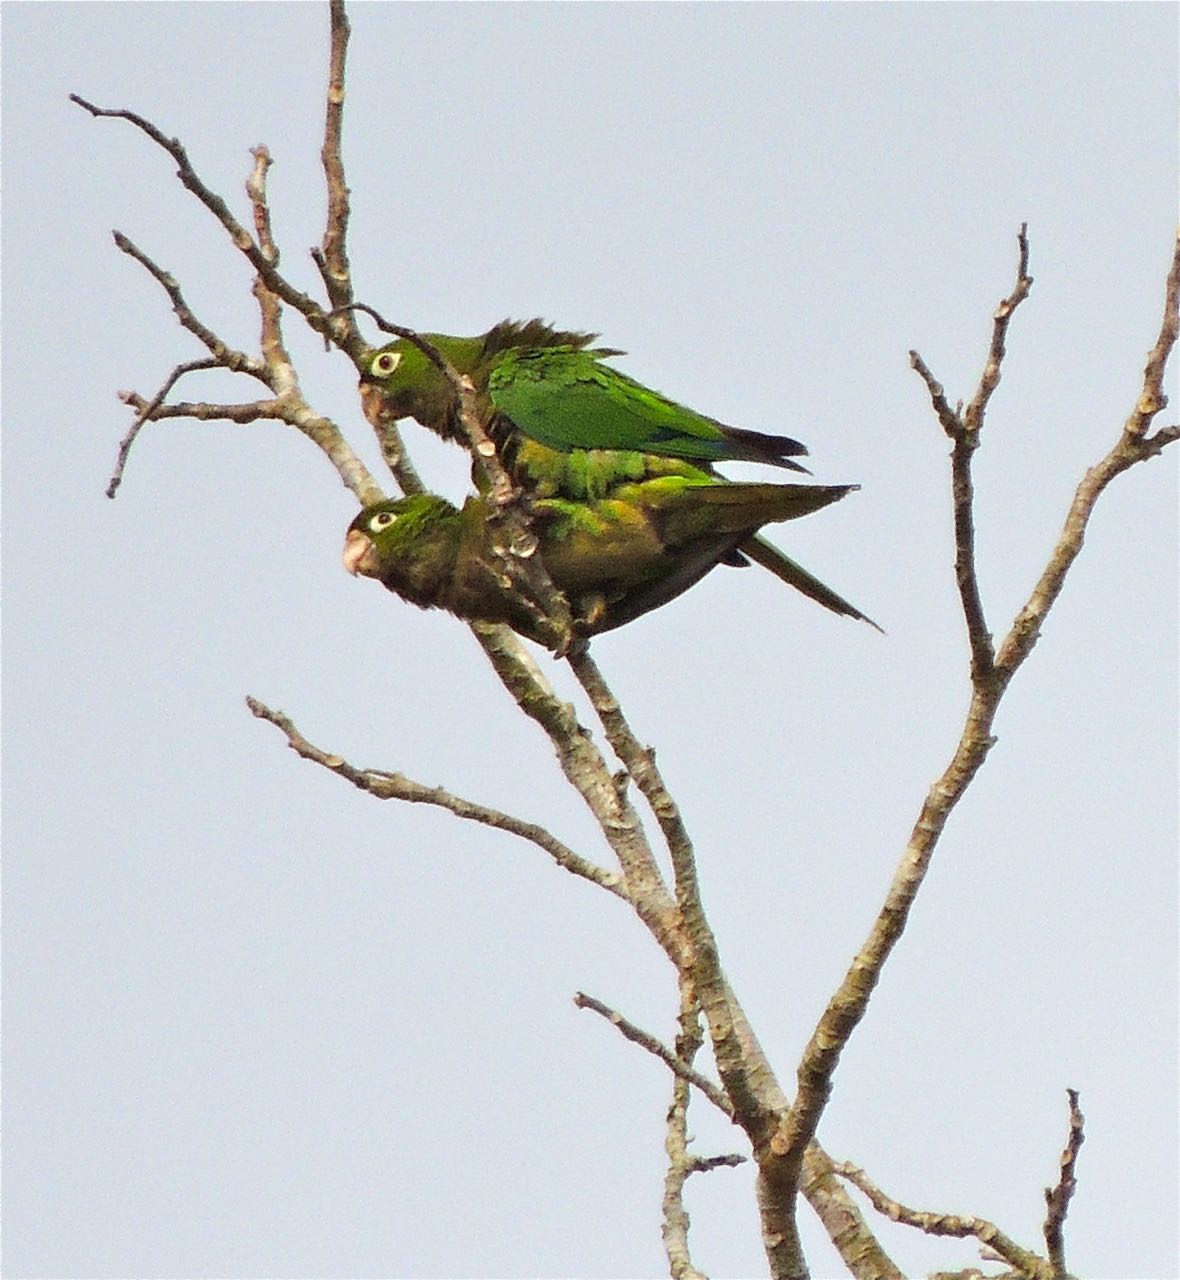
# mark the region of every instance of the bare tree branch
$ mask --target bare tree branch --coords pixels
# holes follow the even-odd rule
[[[676,805],[664,783],[655,762],[654,753],[639,743],[623,716],[620,706],[587,649],[569,654],[568,661],[599,718],[612,749],[652,809],[669,851],[675,875],[676,899],[693,953],[692,970],[694,984],[709,1021],[719,1068],[739,1118],[744,1115],[743,1126],[756,1129],[751,1136],[757,1141],[768,1109],[753,1093],[745,1079],[745,1056],[733,1030],[729,995],[721,969],[716,945],[701,902],[692,843]]]
[[[737,1153],[727,1153],[709,1157],[697,1156],[691,1156],[689,1160],[689,1172],[708,1172],[721,1168],[735,1168],[748,1161],[748,1157]]]
[[[179,322],[210,351],[216,365],[234,372],[247,374],[257,379],[270,389],[274,389],[270,372],[264,361],[229,347],[220,337],[197,318],[185,300],[178,284],[174,277],[160,267],[132,241],[117,229],[112,234],[118,248],[136,261],[156,279],[168,296]]]
[[[327,216],[321,246],[312,250],[312,256],[323,280],[333,313],[343,321],[347,331],[347,350],[353,355],[362,350],[365,343],[357,328],[352,306],[354,296],[347,247],[347,237],[350,215],[350,195],[343,163],[342,140],[346,87],[345,78],[348,46],[351,30],[343,0],[329,0],[330,24],[330,49],[324,137],[321,153],[327,191]],[[363,408],[378,440],[383,459],[405,495],[423,492],[424,486],[407,454],[395,420],[372,416],[369,403],[364,403]]]
[[[223,198],[207,186],[194,169],[183,146],[177,138],[170,139],[152,123],[137,113],[124,109],[101,108],[72,93],[70,99],[95,117],[123,119],[133,124],[170,155],[177,165],[177,177],[215,217],[227,233],[235,247],[245,256],[271,291],[302,314],[311,328],[346,351],[352,358],[363,348],[352,322],[344,316],[331,314],[305,293],[292,286],[273,266],[248,230],[236,219]]]
[[[131,393],[121,393],[121,399],[137,408],[136,416],[131,426],[119,445],[115,467],[105,492],[108,498],[114,498],[121,483],[131,449],[140,431],[147,421],[157,416],[166,397],[178,380],[186,373],[219,367],[221,362],[213,357],[184,363],[175,367],[150,401],[142,400]]]
[[[663,1218],[661,1232],[672,1280],[705,1280],[693,1262],[689,1245],[690,1217],[684,1202],[684,1191],[688,1178],[699,1168],[698,1159],[689,1152],[690,1139],[687,1126],[688,1107],[691,1099],[690,1080],[677,1073],[673,1083],[672,1097],[666,1115],[665,1149],[668,1159],[662,1202]],[[689,978],[682,972],[679,976],[680,1005],[675,1052],[671,1056],[692,1070],[691,1065],[703,1043],[699,1004]]]
[[[580,724],[572,707],[559,699],[515,634],[504,626],[476,623],[471,626],[502,683],[523,711],[542,728],[554,748],[563,774],[586,803],[623,870],[632,903],[657,940],[678,967],[684,960],[684,945],[673,902],[666,887],[636,811],[617,786],[589,732]]]
[[[1006,682],[1027,657],[1039,638],[1041,624],[1059,595],[1068,572],[1082,548],[1087,525],[1098,498],[1112,479],[1134,465],[1158,455],[1166,445],[1180,438],[1177,428],[1163,428],[1150,437],[1146,433],[1155,415],[1168,405],[1162,385],[1166,363],[1177,341],[1178,328],[1177,315],[1180,292],[1180,239],[1178,235],[1165,290],[1164,313],[1159,336],[1147,359],[1142,390],[1117,442],[1103,459],[1087,471],[1077,489],[1053,554],[1025,605],[1018,614],[996,657],[998,672]]]
[[[1178,231],[1176,245],[1166,283],[1164,313],[1159,334],[1145,365],[1142,394],[1123,428],[1127,435],[1143,440],[1155,416],[1167,406],[1168,400],[1163,390],[1163,381],[1167,362],[1175,346],[1180,328],[1180,231]],[[1176,427],[1166,429],[1174,435]]]
[[[347,252],[347,235],[350,212],[350,194],[346,181],[342,157],[342,131],[345,94],[345,71],[350,28],[343,0],[330,0],[330,52],[324,140],[321,152],[328,197],[327,219],[321,247],[311,252],[323,280],[334,313],[346,307],[353,301],[350,267]],[[344,311],[351,341],[359,346],[362,342],[352,312]]]
[[[622,1015],[594,997],[578,991],[573,999],[576,1007],[594,1011],[614,1025],[624,1037],[658,1058],[678,1077],[696,1088],[730,1119],[734,1118],[733,1106],[721,1088],[691,1066],[690,1062],[681,1057],[652,1034],[641,1029]]]
[[[285,714],[271,709],[258,699],[246,697],[247,706],[253,715],[274,725],[286,736],[289,746],[299,755],[341,776],[358,788],[378,798],[425,804],[443,808],[461,818],[513,834],[539,847],[564,869],[603,888],[626,901],[627,896],[621,877],[574,852],[541,826],[455,795],[440,787],[429,787],[393,772],[355,767],[338,755],[326,752],[310,743]]]
[[[905,1273],[893,1263],[867,1224],[859,1208],[837,1177],[835,1164],[817,1142],[812,1141],[805,1152],[800,1188],[855,1280],[906,1280]]]
[[[295,371],[282,340],[278,302],[260,274],[255,280],[254,295],[260,307],[263,357],[253,357],[232,348],[198,318],[184,298],[176,279],[118,230],[113,234],[118,247],[142,266],[163,287],[181,324],[196,336],[211,353],[211,359],[180,364],[150,400],[131,392],[119,393],[122,400],[136,410],[137,418],[120,445],[116,468],[106,491],[112,498],[121,483],[131,448],[145,422],[182,417],[205,421],[222,420],[245,424],[268,418],[296,427],[324,452],[344,483],[363,505],[379,501],[385,494],[334,423],[313,411],[303,397]],[[238,403],[186,402],[168,404],[164,401],[178,379],[188,372],[217,367],[251,376],[277,394],[269,399]],[[271,235],[264,180],[270,160],[265,147],[253,149],[254,167],[247,184],[264,257],[279,258]]]
[[[707,1280],[705,1274],[698,1269],[692,1259],[689,1242],[690,1217],[684,1203],[683,1194],[688,1177],[695,1169],[695,1160],[687,1151],[686,1111],[689,1087],[685,1081],[677,1078],[667,1116],[667,1134],[665,1145],[668,1161],[663,1194],[661,1232],[670,1275],[675,1280]]]
[[[1064,1225],[1072,1198],[1076,1190],[1075,1168],[1078,1154],[1084,1139],[1084,1118],[1078,1106],[1079,1092],[1071,1088],[1067,1092],[1069,1107],[1069,1132],[1067,1142],[1060,1158],[1060,1173],[1058,1182],[1054,1188],[1044,1190],[1048,1210],[1043,1230],[1050,1262],[1055,1278],[1067,1276],[1064,1242]]]
[[[864,1193],[878,1212],[894,1221],[912,1227],[930,1235],[963,1238],[973,1236],[1028,1280],[1061,1280],[1050,1263],[1036,1254],[1021,1247],[991,1222],[974,1216],[936,1213],[912,1209],[886,1195],[859,1167],[846,1162],[835,1165],[836,1172]]]
[[[1029,249],[1026,224],[1022,224],[1018,237],[1019,259],[1016,283],[1011,293],[1000,303],[994,315],[991,341],[984,372],[965,414],[951,409],[940,386],[916,350],[909,353],[911,363],[926,385],[936,414],[952,444],[952,490],[955,536],[955,575],[966,622],[971,651],[973,679],[981,679],[990,673],[994,658],[991,635],[987,625],[978,584],[973,511],[974,492],[971,466],[974,453],[979,444],[985,410],[1000,380],[1008,325],[1017,306],[1028,296],[1033,282],[1028,273]]]
[[[1116,474],[1148,456],[1139,433],[1126,431],[1111,453],[1083,479],[1063,531],[1040,582],[1014,622],[990,671],[980,671],[973,661],[971,700],[961,737],[949,766],[929,791],[882,908],[867,939],[818,1023],[797,1070],[798,1094],[775,1140],[789,1179],[813,1136],[831,1091],[831,1079],[843,1047],[862,1017],[890,952],[902,934],[909,913],[947,819],[982,764],[994,741],[990,727],[1010,678],[1032,649],[1042,620],[1059,593],[1065,574],[1079,551],[1086,522],[1101,491]],[[1167,288],[1164,323],[1145,375],[1145,395],[1140,399],[1156,412],[1163,406],[1159,384],[1166,359],[1176,341],[1176,297],[1180,279],[1180,243]],[[984,381],[994,387],[1000,373],[991,365],[1003,355],[1003,333],[994,334]],[[973,402],[979,405],[973,429],[977,435],[990,389],[982,383]],[[1027,290],[1018,282],[1003,322]],[[1022,244],[1021,280],[1027,263]],[[932,393],[937,412],[940,397]]]
[[[750,1137],[759,1165],[763,1240],[775,1277],[807,1274],[794,1213],[794,1184],[781,1189],[767,1163],[769,1137],[781,1120],[778,1084],[756,1041],[745,1040],[735,1032],[735,999],[722,971],[717,946],[701,901],[692,844],[676,806],[656,766],[653,753],[639,744],[588,651],[575,651],[567,659],[598,714],[609,743],[651,807],[664,836],[674,867],[677,903],[691,950],[691,979],[708,1022],[715,1060],[734,1110],[734,1117]]]
[[[993,330],[986,364],[975,394],[962,417],[963,431],[970,435],[977,434],[982,427],[987,406],[1000,380],[1002,362],[1006,353],[1005,340],[1009,323],[1016,308],[1029,294],[1033,281],[1028,273],[1029,259],[1029,246],[1027,236],[1027,223],[1023,223],[1018,234],[1019,259],[1016,283],[1012,291],[999,305],[993,317]]]
[[[252,290],[261,314],[261,346],[264,360],[273,380],[273,387],[289,392],[297,389],[298,383],[294,368],[282,337],[281,300],[266,284],[261,275],[256,275]],[[277,267],[281,255],[273,237],[266,188],[267,175],[272,162],[269,151],[263,144],[250,149],[256,165],[246,183],[247,195],[251,202],[257,239],[263,258],[273,267]]]
[[[150,422],[178,418],[187,418],[200,421],[227,421],[242,425],[262,420],[274,420],[295,427],[325,453],[344,484],[364,505],[381,500],[384,494],[363,463],[347,443],[339,429],[331,420],[317,414],[295,393],[268,400],[237,403],[197,402],[180,402],[159,405],[148,413],[144,411],[153,403],[134,392],[120,392],[120,398]]]

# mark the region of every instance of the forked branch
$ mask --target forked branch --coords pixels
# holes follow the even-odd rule
[[[1077,554],[1095,501],[1109,480],[1132,465],[1153,455],[1176,435],[1169,429],[1145,436],[1150,417],[1166,404],[1162,391],[1163,370],[1177,338],[1177,294],[1180,289],[1180,243],[1178,239],[1165,293],[1164,318],[1157,344],[1150,355],[1138,407],[1110,454],[1084,476],[1043,576],[1002,643],[994,663],[980,661],[982,632],[973,639],[970,704],[960,739],[950,764],[928,793],[878,918],[821,1018],[799,1065],[797,1097],[775,1138],[785,1188],[795,1186],[806,1145],[813,1137],[831,1091],[832,1076],[844,1046],[862,1017],[888,957],[898,941],[948,818],[994,744],[990,728],[1009,680],[1030,652],[1042,621],[1056,599],[1069,568]],[[997,312],[986,370],[969,408],[970,431],[964,418],[960,433],[978,438],[988,400],[999,379],[1007,321],[1028,290],[1026,237],[1022,227],[1017,287]],[[959,420],[921,359],[919,370],[928,386],[936,415],[947,429],[948,418]],[[969,571],[962,597],[970,628],[973,616],[971,601],[978,593],[972,553],[963,557]],[[969,536],[972,495],[969,487],[955,498],[965,503],[964,520],[956,519],[957,538]]]

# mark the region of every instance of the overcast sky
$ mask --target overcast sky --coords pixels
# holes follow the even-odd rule
[[[322,236],[321,136],[328,14],[321,5],[8,4],[3,6],[5,662],[4,1273],[13,1277],[657,1276],[667,1271],[658,1235],[667,1073],[570,998],[582,988],[670,1039],[676,1003],[668,965],[620,904],[513,841],[431,810],[381,804],[295,756],[243,706],[248,692],[287,711],[318,745],[541,821],[589,856],[606,855],[536,729],[517,715],[464,626],[345,575],[338,554],[356,505],[314,447],[279,425],[163,424],[142,434],[116,502],[102,496],[128,416],[116,389],[153,393],[174,364],[203,354],[153,281],[110,242],[117,226],[178,277],[197,312],[235,346],[257,349],[250,271],[144,135],[71,106],[68,92],[150,115],[245,218],[250,146],[270,145],[272,208],[288,274],[319,296],[307,249]],[[758,570],[720,570],[672,605],[594,643],[595,654],[683,804],[727,970],[784,1082],[881,902],[926,788],[950,757],[967,701],[965,637],[953,586],[947,444],[905,354],[917,346],[954,399],[971,395],[1027,219],[1036,285],[1016,319],[977,465],[980,575],[990,625],[1001,634],[1040,573],[1077,481],[1118,436],[1158,329],[1176,216],[1177,9],[1170,5],[371,5],[355,5],[346,128],[356,291],[389,316],[424,329],[475,334],[508,314],[599,330],[641,380],[726,421],[806,439],[816,479],[863,491],[773,536],[886,628],[887,636],[823,612]],[[998,746],[948,828],[908,929],[840,1066],[819,1139],[913,1206],[986,1216],[1034,1248],[1066,1130],[1066,1087],[1079,1088],[1088,1128],[1067,1235],[1070,1269],[1093,1278],[1177,1276],[1176,458],[1136,467],[1104,495],[1065,594],[998,716]],[[693,1179],[689,1199],[697,1264],[719,1278],[764,1274],[748,1166]],[[306,395],[378,466],[347,363],[290,319]],[[906,1274],[971,1265],[977,1248],[876,1224]],[[412,453],[434,486],[461,496],[464,456],[410,429]],[[698,1103],[691,1124],[705,1155],[744,1146]],[[193,378],[184,397],[253,397],[252,383]],[[835,1254],[804,1210],[814,1274],[839,1275]]]

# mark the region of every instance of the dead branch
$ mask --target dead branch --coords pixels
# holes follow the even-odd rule
[[[782,1158],[786,1185],[792,1182],[831,1092],[831,1078],[843,1048],[862,1016],[889,955],[901,934],[947,819],[983,763],[994,741],[990,728],[1009,680],[1030,652],[1043,619],[1057,597],[1066,573],[1079,551],[1087,521],[1099,494],[1113,476],[1152,455],[1140,430],[1126,430],[1107,457],[1082,480],[1060,539],[1031,598],[1015,619],[990,670],[972,660],[972,696],[962,733],[950,764],[929,791],[876,922],[818,1023],[797,1070],[798,1096],[773,1141]],[[1139,403],[1157,413],[1165,402],[1160,384],[1166,359],[1177,339],[1176,303],[1180,280],[1180,240],[1166,289],[1164,324],[1145,371],[1145,389]],[[1016,289],[998,312],[985,375],[974,397],[973,435],[979,436],[985,406],[998,379],[1007,318],[1028,290],[1026,244],[1022,230],[1019,276]],[[927,369],[923,375],[940,419],[948,412],[944,396]]]
[[[1079,1092],[1070,1088],[1067,1092],[1069,1107],[1069,1132],[1066,1144],[1060,1158],[1060,1175],[1055,1187],[1044,1191],[1048,1213],[1043,1230],[1050,1262],[1055,1277],[1066,1277],[1064,1238],[1064,1225],[1072,1198],[1076,1190],[1075,1168],[1078,1154],[1084,1139],[1084,1118],[1078,1106]]]
[[[425,804],[442,808],[465,820],[510,833],[533,844],[547,853],[558,866],[626,900],[627,896],[621,877],[574,852],[544,828],[490,807],[457,796],[441,787],[429,787],[395,772],[357,768],[338,755],[326,752],[313,745],[284,713],[273,710],[257,699],[247,696],[246,704],[253,715],[274,725],[286,736],[289,746],[300,756],[344,778],[358,788],[380,799]]]
[[[672,1096],[666,1115],[665,1149],[668,1159],[662,1202],[662,1237],[672,1280],[705,1280],[692,1261],[689,1245],[690,1218],[684,1202],[684,1191],[688,1178],[699,1170],[700,1158],[690,1154],[687,1118],[691,1096],[689,1079],[679,1072],[674,1078]],[[680,1007],[675,1051],[668,1054],[693,1072],[691,1065],[703,1043],[699,1005],[689,980],[681,973],[679,981]],[[623,1021],[615,1023],[623,1030]]]
[[[151,275],[164,290],[180,323],[210,351],[210,358],[178,365],[149,399],[132,392],[122,392],[119,397],[136,411],[136,419],[119,445],[116,466],[106,492],[114,498],[123,478],[130,451],[146,422],[181,417],[202,421],[223,420],[243,424],[269,418],[297,428],[324,452],[344,483],[363,505],[383,499],[383,491],[333,421],[314,412],[303,397],[296,374],[282,340],[280,304],[260,273],[256,278],[253,291],[260,310],[263,355],[254,357],[230,347],[212,328],[199,319],[185,299],[176,279],[126,236],[116,230],[113,235],[117,246]],[[267,399],[236,403],[190,402],[166,403],[166,398],[184,373],[221,367],[254,378],[276,394]],[[278,252],[271,236],[265,182],[270,159],[265,147],[253,148],[254,166],[247,184],[264,260],[278,261]]]
[[[324,235],[320,249],[312,249],[312,256],[318,268],[334,312],[347,307],[353,300],[350,266],[347,254],[347,235],[350,212],[350,197],[342,161],[342,132],[345,96],[345,71],[350,28],[343,0],[330,0],[330,40],[329,79],[326,101],[324,141],[321,152],[328,197],[328,209]],[[345,312],[350,342],[362,343],[352,313]]]
[[[301,313],[311,328],[354,357],[362,347],[350,322],[342,316],[332,314],[286,280],[267,259],[262,249],[247,229],[236,219],[223,198],[206,185],[194,168],[184,147],[178,139],[170,138],[143,116],[123,108],[100,108],[75,93],[69,99],[95,117],[123,119],[131,123],[171,156],[177,166],[177,178],[213,215],[224,229],[234,245],[247,259],[269,289],[290,306]]]
[[[992,335],[984,371],[976,391],[964,414],[950,408],[942,389],[916,351],[909,352],[911,365],[925,381],[937,416],[952,444],[952,491],[956,553],[955,575],[966,622],[972,658],[972,678],[979,681],[991,672],[994,656],[981,598],[976,564],[973,508],[974,493],[971,463],[979,442],[986,408],[1000,380],[1008,326],[1017,306],[1028,296],[1033,282],[1028,273],[1029,249],[1026,224],[1022,224],[1018,237],[1019,259],[1016,283],[1011,293],[1000,303],[994,315]]]
[[[707,1019],[715,1059],[733,1108],[734,1117],[749,1136],[762,1172],[768,1141],[782,1115],[769,1088],[778,1089],[768,1063],[751,1061],[750,1048],[735,1033],[733,1012],[735,1001],[722,972],[717,946],[701,901],[692,844],[675,803],[664,784],[651,751],[642,747],[628,726],[619,705],[587,650],[570,654],[569,663],[599,717],[609,743],[652,809],[667,845],[675,873],[676,898],[691,954],[689,973]],[[760,1193],[764,1242],[776,1276],[802,1274],[805,1268],[794,1222],[792,1192],[791,1208],[767,1186]]]
[[[219,367],[221,362],[213,357],[182,363],[174,368],[151,400],[143,400],[132,393],[121,393],[121,398],[137,410],[133,423],[119,444],[115,467],[105,492],[108,498],[114,498],[121,482],[131,449],[142,427],[157,414],[169,393],[179,379],[187,373]]]
[[[625,1038],[659,1059],[679,1078],[696,1088],[730,1119],[735,1118],[732,1104],[722,1089],[691,1066],[690,1062],[650,1033],[643,1030],[616,1011],[594,997],[578,991],[573,999],[576,1007],[594,1011],[615,1026]]]
[[[293,751],[378,798],[430,804],[482,825],[509,832],[543,850],[556,864],[628,901],[676,967],[681,981],[681,1029],[673,1050],[592,998],[579,995],[577,1003],[613,1020],[623,1034],[662,1059],[675,1076],[668,1121],[664,1230],[673,1275],[697,1277],[688,1250],[683,1188],[690,1173],[736,1163],[742,1156],[697,1157],[688,1153],[687,1110],[691,1085],[740,1123],[755,1147],[764,1242],[775,1278],[807,1276],[795,1219],[797,1194],[802,1189],[857,1280],[900,1280],[901,1273],[884,1254],[836,1174],[858,1185],[880,1209],[855,1166],[835,1166],[813,1139],[840,1053],[863,1014],[890,951],[899,938],[945,822],[991,748],[991,722],[1008,681],[1028,653],[1080,544],[1092,506],[1110,478],[1180,438],[1180,427],[1147,431],[1164,404],[1163,370],[1177,337],[1176,296],[1180,283],[1180,246],[1169,276],[1164,322],[1144,372],[1144,388],[1114,450],[1083,481],[1050,564],[995,657],[986,624],[975,561],[971,464],[991,397],[999,384],[1009,320],[1030,289],[1027,234],[1022,226],[1017,284],[995,313],[985,369],[966,411],[951,408],[941,387],[915,351],[910,362],[926,384],[937,419],[951,439],[957,581],[971,645],[972,701],[956,753],[928,795],[874,928],[818,1024],[798,1069],[798,1095],[790,1106],[726,979],[700,898],[692,843],[649,750],[637,741],[588,651],[572,649],[569,661],[625,771],[615,776],[571,707],[559,699],[516,636],[505,628],[476,624],[472,628],[507,691],[548,736],[563,773],[592,812],[621,870],[606,869],[574,852],[542,827],[388,771],[358,768],[310,743],[287,717],[250,697],[250,712],[281,729]],[[472,455],[487,473],[505,533],[505,556],[555,629],[555,649],[564,653],[571,634],[568,609],[541,566],[520,500],[484,427],[476,392],[422,336],[355,302],[346,248],[349,199],[341,152],[345,64],[349,30],[342,0],[331,0],[331,50],[322,160],[330,205],[324,238],[312,255],[329,299],[326,310],[280,274],[266,193],[269,152],[257,146],[247,190],[255,227],[252,235],[196,173],[182,144],[134,112],[99,108],[74,95],[91,116],[125,118],[173,158],[182,184],[213,214],[255,271],[254,291],[262,319],[262,357],[233,351],[191,312],[175,280],[118,232],[115,241],[162,285],[179,320],[211,353],[210,359],[177,366],[153,398],[123,394],[139,416],[119,457],[118,478],[135,435],[145,421],[176,417],[248,423],[269,417],[296,427],[319,446],[363,505],[383,496],[336,426],[307,406],[281,336],[283,302],[355,361],[365,348],[353,313],[364,310],[386,331],[416,344],[452,381]],[[975,1235],[1035,1280],[1027,1263],[1064,1268],[1049,1234],[1061,1229],[1068,1207],[1082,1122],[1071,1094],[1071,1134],[1045,1226],[1051,1264],[1021,1250],[983,1219],[919,1214],[876,1192],[889,1215],[970,1229],[934,1233]],[[178,379],[189,371],[221,366],[260,379],[273,395],[251,403],[165,402]],[[672,858],[674,893],[663,879],[648,836],[621,777],[632,780],[651,808]],[[371,419],[386,459],[406,493],[422,488],[393,423]],[[725,1093],[691,1065],[702,1040],[697,1003],[704,1011]]]
[[[261,359],[230,348],[218,335],[199,320],[187,303],[175,278],[160,267],[128,237],[116,229],[112,234],[117,247],[140,264],[161,286],[168,296],[179,322],[210,351],[216,365],[236,373],[245,373],[257,379],[270,389],[274,390],[270,371]]]
[[[974,1237],[991,1250],[997,1258],[1006,1262],[1021,1276],[1033,1280],[1061,1280],[1050,1263],[1036,1254],[1021,1247],[991,1222],[974,1216],[937,1213],[915,1210],[888,1196],[857,1166],[846,1162],[835,1165],[835,1171],[863,1192],[878,1212],[894,1221],[912,1227],[929,1235],[963,1238]]]

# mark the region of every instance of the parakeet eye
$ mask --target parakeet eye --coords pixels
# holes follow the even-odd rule
[[[386,511],[377,513],[370,521],[369,524],[370,529],[375,532],[385,528],[392,524],[397,518],[396,514]]]
[[[382,377],[388,377],[394,373],[402,358],[401,352],[384,351],[377,354],[372,361],[371,368],[372,373]]]

